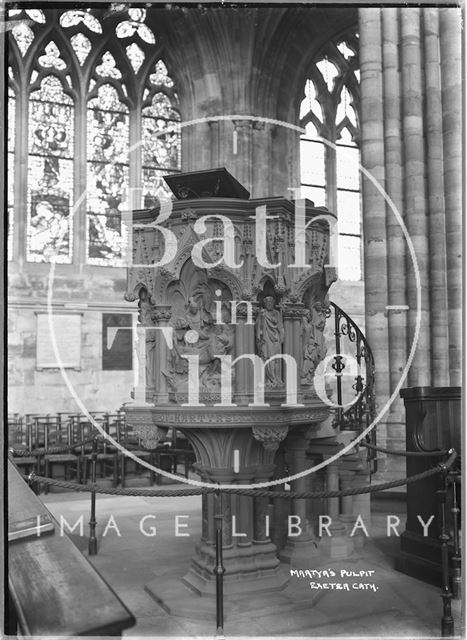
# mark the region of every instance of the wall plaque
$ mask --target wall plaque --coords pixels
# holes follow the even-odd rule
[[[65,314],[51,315],[49,321],[49,314],[40,312],[37,316],[37,331],[36,364],[36,369],[53,368],[58,368],[60,365],[66,368],[74,368],[79,369],[81,365],[80,361],[81,347],[81,314]],[[59,358],[58,360],[53,347],[51,332],[52,330],[55,337]]]

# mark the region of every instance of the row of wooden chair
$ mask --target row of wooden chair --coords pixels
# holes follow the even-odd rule
[[[27,473],[33,470],[40,475],[63,478],[81,483],[89,482],[91,478],[93,450],[96,458],[96,474],[98,482],[105,478],[110,480],[113,487],[120,485],[124,488],[130,479],[137,479],[139,483],[146,477],[150,485],[162,483],[162,475],[144,467],[125,455],[107,440],[102,438],[94,438],[98,432],[88,417],[80,414],[76,415],[55,414],[43,416],[8,416],[8,443],[15,463]],[[139,458],[158,468],[177,473],[179,465],[183,465],[185,477],[188,477],[190,468],[195,459],[193,451],[187,440],[175,430],[167,440],[154,449],[150,450],[143,448],[138,437],[126,423],[124,414],[119,412],[114,414],[105,413],[92,415],[93,419],[116,441]]]

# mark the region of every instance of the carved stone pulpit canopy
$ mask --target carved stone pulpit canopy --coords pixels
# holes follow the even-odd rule
[[[140,322],[145,329],[145,376],[146,400],[158,404],[197,405],[265,405],[258,400],[261,391],[270,404],[300,405],[314,399],[313,378],[318,365],[325,355],[323,333],[328,307],[327,289],[335,279],[335,270],[327,265],[330,213],[307,200],[292,202],[282,197],[250,199],[247,191],[224,169],[168,176],[166,180],[180,200],[163,203],[160,208],[133,212],[132,237],[132,265],[128,270],[127,300],[139,300]],[[292,394],[292,382],[296,391],[295,402],[284,401]],[[190,379],[198,387],[190,396]],[[164,334],[156,332],[161,327],[165,328]],[[228,382],[226,369],[231,368]]]

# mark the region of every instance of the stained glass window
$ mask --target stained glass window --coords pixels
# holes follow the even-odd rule
[[[32,43],[34,39],[34,34],[31,28],[24,22],[19,22],[13,26],[11,31],[21,53],[23,57],[24,56]]]
[[[102,28],[97,18],[87,11],[77,10],[70,10],[72,11],[67,11],[61,16],[60,21],[61,26],[67,28],[81,24],[82,24],[90,30],[96,33],[102,33]]]
[[[13,252],[14,215],[14,172],[15,150],[16,111],[16,103],[14,91],[11,87],[8,87],[8,173],[7,177],[8,187],[7,200],[8,224],[8,237],[7,252],[8,260],[12,260]]]
[[[122,264],[122,253],[123,245],[121,215],[121,205],[125,201],[128,188],[129,115],[127,107],[121,102],[116,89],[107,83],[99,87],[97,97],[88,102],[87,123],[87,207],[88,263],[106,266],[118,266]]]
[[[170,197],[170,191],[161,177],[179,170],[180,163],[180,116],[177,109],[178,101],[176,93],[169,90],[174,84],[168,74],[165,64],[160,59],[155,66],[155,71],[149,75],[149,82],[165,88],[168,93],[157,91],[153,94],[151,102],[143,108],[142,128],[143,199],[143,207],[153,207],[158,200]],[[158,83],[154,83],[154,78],[157,74]],[[144,95],[149,97],[149,92]]]
[[[105,52],[102,57],[101,62],[96,68],[96,73],[100,76],[105,77],[109,77],[117,79],[121,79],[122,75],[118,68],[116,68],[116,63],[114,58],[110,52]]]
[[[145,59],[145,54],[137,44],[133,42],[132,44],[126,47],[126,52],[132,66],[136,74],[139,70]]]
[[[39,63],[42,67],[49,68],[54,68],[58,70],[62,70],[66,68],[66,64],[64,60],[60,57],[60,53],[58,48],[54,42],[50,42],[45,48],[45,53],[38,58]]]
[[[9,51],[9,67],[8,172],[8,252],[12,253],[14,197],[26,203],[24,224],[15,226],[26,230],[25,255],[12,257],[33,262],[49,261],[54,256],[59,263],[70,263],[85,254],[90,265],[123,265],[122,247],[121,209],[127,204],[130,191],[143,194],[136,206],[152,206],[160,199],[171,193],[161,176],[180,171],[180,113],[175,84],[161,58],[162,46],[155,37],[156,12],[150,9],[111,4],[107,9],[54,7],[41,9],[12,9],[8,11],[9,37],[13,44]],[[29,83],[30,89],[26,99],[28,110],[21,132],[28,149],[27,162],[15,161],[15,92]],[[86,241],[86,251],[73,253],[73,228],[81,233],[75,242]],[[130,162],[138,166],[141,160],[142,170],[130,174]],[[104,41],[112,41],[112,49],[101,48]],[[83,119],[80,105],[88,99]],[[141,141],[140,145],[130,145],[130,140]],[[81,141],[79,154],[74,140]],[[72,52],[63,43],[69,42]]]
[[[301,171],[302,195],[311,199],[318,205],[325,205],[334,210],[338,218],[338,253],[337,262],[339,277],[345,280],[358,280],[362,278],[361,253],[360,174],[359,168],[358,87],[357,53],[359,40],[351,32],[344,40],[340,39],[337,44],[332,42],[326,45],[321,56],[310,71],[310,77],[306,82],[300,112],[301,123],[306,132],[301,139]],[[317,140],[318,136],[331,141],[329,146]]]
[[[158,60],[155,66],[154,72],[150,74],[149,78],[151,83],[155,85],[162,85],[168,88],[173,88],[174,84],[173,80],[169,77],[166,65],[162,60]]]
[[[128,9],[128,15],[130,19],[119,23],[116,28],[116,34],[118,38],[130,38],[135,34],[141,38],[145,42],[149,44],[155,44],[155,39],[154,34],[144,22],[146,18],[146,9],[135,9]]]
[[[43,78],[40,89],[30,94],[28,127],[29,133],[27,246],[27,260],[35,262],[48,261],[54,255],[57,262],[70,263],[72,258],[72,218],[74,137],[73,118],[73,103],[70,97],[65,94],[61,82],[57,77],[51,75]]]
[[[70,41],[74,51],[78,59],[81,66],[83,65],[92,48],[90,40],[80,32],[75,35],[71,37]]]

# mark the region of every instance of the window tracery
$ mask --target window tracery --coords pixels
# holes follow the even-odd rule
[[[9,77],[23,78],[14,87],[29,85],[27,125],[15,138],[14,120],[18,97],[11,88],[8,95],[8,169],[9,251],[13,253],[13,233],[14,215],[25,216],[26,238],[25,259],[30,262],[49,261],[53,252],[57,251],[57,261],[66,264],[85,259],[90,265],[117,266],[122,264],[122,242],[121,213],[130,190],[141,194],[141,201],[131,203],[137,206],[154,206],[158,197],[167,197],[169,190],[161,176],[180,171],[180,116],[175,86],[161,57],[162,50],[145,9],[125,8],[119,12],[103,9],[51,9],[36,10],[15,9],[8,12],[10,40],[14,43],[9,52]],[[28,163],[15,163],[15,148],[19,144],[28,149]],[[130,166],[143,166],[140,174],[130,170]],[[78,235],[73,248],[73,227]],[[18,194],[18,203],[14,199],[15,189]]]
[[[344,37],[326,45],[312,68],[306,81],[300,113],[300,121],[306,132],[301,139],[301,171],[302,195],[314,201],[316,206],[323,205],[338,214],[338,269],[340,277],[347,280],[358,280],[362,278],[361,257],[361,233],[358,111],[359,103],[358,40],[356,33],[349,33]],[[318,141],[319,136],[331,142],[330,146]]]

